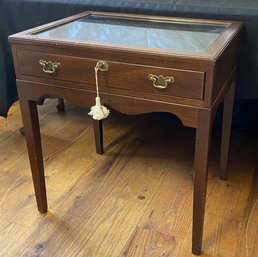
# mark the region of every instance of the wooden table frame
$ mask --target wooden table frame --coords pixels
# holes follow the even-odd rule
[[[47,201],[40,132],[36,102],[47,93],[56,95],[82,106],[89,107],[94,103],[95,95],[94,84],[91,80],[86,86],[82,81],[72,81],[40,75],[38,68],[33,63],[33,52],[54,56],[64,56],[68,58],[79,57],[73,60],[76,64],[81,62],[83,57],[92,60],[103,59],[112,62],[126,63],[147,66],[151,63],[155,63],[155,66],[175,69],[200,71],[204,73],[204,84],[203,99],[196,99],[173,96],[160,96],[133,90],[125,90],[121,88],[108,89],[101,86],[101,95],[102,101],[120,112],[128,114],[135,114],[162,111],[171,113],[177,116],[185,126],[196,128],[195,155],[194,192],[193,209],[192,252],[198,256],[201,251],[206,194],[209,147],[210,143],[212,126],[219,103],[224,102],[220,171],[220,179],[227,179],[228,155],[235,85],[237,59],[239,48],[239,36],[242,24],[238,22],[202,20],[202,22],[215,24],[220,23],[227,24],[227,28],[217,40],[208,49],[205,53],[192,53],[161,51],[146,49],[136,49],[132,47],[122,47],[88,43],[78,41],[75,48],[74,43],[64,40],[55,39],[48,41],[34,35],[35,33],[79,18],[91,14],[91,12],[86,12],[81,14],[14,35],[10,37],[16,70],[18,91],[32,174],[38,209],[42,213],[47,211]],[[103,144],[102,121],[94,121],[96,153],[103,154]],[[149,19],[182,20],[178,18],[140,16],[124,14],[108,14],[120,17],[140,18]],[[201,20],[189,19],[183,20],[197,22]],[[77,79],[79,75],[75,73],[73,78]],[[28,55],[30,60],[25,58],[26,54],[32,52]]]

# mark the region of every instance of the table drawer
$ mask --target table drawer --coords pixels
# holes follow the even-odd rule
[[[185,70],[151,66],[156,64],[152,64],[149,66],[143,65],[107,61],[109,68],[107,72],[99,71],[98,73],[100,86],[146,92],[155,94],[176,96],[186,98],[199,99],[203,99],[204,81],[205,73],[197,71]],[[98,60],[62,55],[42,53],[19,50],[17,53],[19,65],[19,73],[22,75],[36,76],[37,77],[55,79],[63,81],[68,81],[80,83],[92,84],[94,90],[95,82],[94,68]],[[41,64],[38,62],[43,61],[50,61],[57,64],[56,66],[57,70],[51,74],[44,72]],[[170,78],[170,84],[163,80]],[[160,84],[164,83],[164,88],[160,88]]]

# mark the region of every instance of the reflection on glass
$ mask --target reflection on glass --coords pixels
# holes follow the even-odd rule
[[[155,48],[170,50],[177,50],[199,52],[204,52],[225,28],[223,25],[213,25],[198,23],[156,21],[112,17],[104,16],[93,15],[83,18],[37,34],[42,37],[49,38],[53,37],[63,39],[77,39],[96,42],[140,47]]]

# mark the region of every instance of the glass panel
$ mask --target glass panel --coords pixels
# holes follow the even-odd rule
[[[96,15],[92,15],[83,18],[37,34],[45,38],[75,39],[112,44],[160,49],[173,50],[178,50],[200,52],[204,52],[225,28],[225,25],[214,25],[190,22],[175,22],[160,20],[150,20],[136,19],[120,18]]]

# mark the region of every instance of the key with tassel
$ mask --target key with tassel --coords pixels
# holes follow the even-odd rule
[[[88,114],[95,120],[101,120],[107,117],[109,117],[108,116],[110,112],[105,106],[101,105],[101,102],[99,94],[98,77],[98,71],[107,71],[109,67],[107,63],[108,62],[102,61],[104,60],[99,60],[96,65],[94,69],[95,71],[96,92],[95,105],[90,108],[91,110]]]

